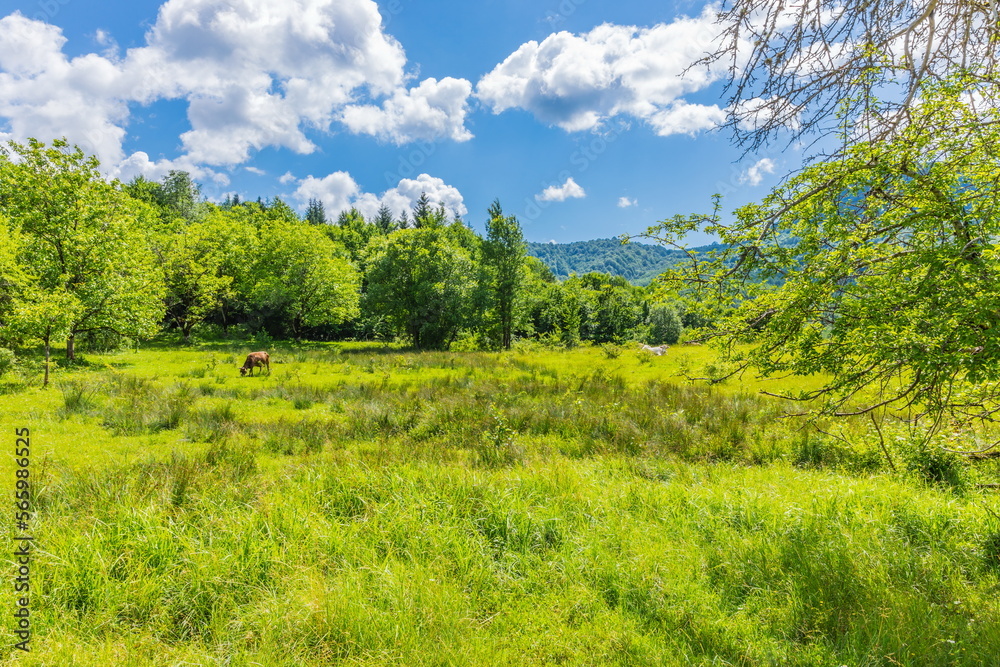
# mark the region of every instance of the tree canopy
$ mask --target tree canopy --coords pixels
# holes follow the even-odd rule
[[[73,359],[75,336],[86,333],[107,333],[124,337],[144,337],[156,331],[163,314],[164,280],[152,252],[148,234],[154,226],[155,213],[148,206],[125,193],[118,185],[106,182],[97,171],[98,162],[59,139],[49,146],[33,139],[26,145],[10,142],[9,149],[0,148],[0,172],[4,172],[0,208],[23,238],[23,263],[31,277],[32,287],[24,293],[51,310],[54,304],[72,314],[65,326],[56,330],[68,333],[67,356]],[[51,322],[51,318],[31,318],[35,322]]]
[[[475,283],[472,258],[467,250],[460,245],[446,227],[432,226],[410,229],[401,229],[379,239],[372,245],[367,263],[368,286],[365,300],[370,309],[385,316],[399,332],[407,334],[418,348],[442,349],[451,346],[468,317]]]
[[[819,414],[860,414],[890,407],[934,427],[946,420],[994,419],[1000,408],[1000,157],[1000,112],[995,107],[977,108],[967,102],[978,81],[963,76],[923,87],[909,123],[888,140],[856,143],[839,157],[806,168],[757,204],[741,207],[731,223],[719,215],[676,217],[648,231],[669,244],[703,224],[725,244],[725,249],[693,255],[694,261],[671,276],[684,282],[701,314],[715,323],[705,334],[719,342],[733,373],[751,370],[766,376],[824,374],[819,388],[788,398],[821,400],[814,409]]]
[[[487,237],[483,245],[483,263],[487,272],[487,280],[490,297],[490,305],[492,309],[501,344],[504,349],[511,349],[516,303],[523,280],[525,249],[522,231],[516,217],[504,215],[499,201],[495,200],[489,209],[489,218],[487,222]]]
[[[540,260],[527,256],[520,224],[495,201],[488,211],[485,238],[423,193],[411,211],[401,210],[398,221],[386,205],[369,219],[357,209],[340,210],[333,224],[323,223],[321,202],[312,199],[303,216],[282,201],[229,196],[221,206],[204,200],[188,173],[172,172],[160,181],[137,178],[126,185],[102,177],[97,160],[60,139],[49,146],[33,139],[26,146],[11,142],[0,153],[0,295],[0,342],[20,351],[43,343],[47,362],[52,347],[65,340],[67,357],[74,360],[77,341],[92,349],[150,337],[163,330],[178,332],[186,344],[198,337],[263,335],[301,339],[365,338],[404,339],[420,349],[444,349],[456,342],[479,348],[510,348],[518,338],[538,337],[571,346],[584,341],[604,343],[643,339],[649,327],[651,292],[610,274],[590,272],[560,282]]]

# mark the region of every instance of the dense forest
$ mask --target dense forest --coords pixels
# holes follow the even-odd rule
[[[604,273],[623,277],[634,285],[648,286],[657,276],[676,266],[688,256],[683,251],[645,243],[632,243],[622,244],[619,239],[599,239],[562,244],[552,243],[527,243],[527,253],[542,260],[559,280],[565,279],[574,274],[581,275],[592,272]],[[716,245],[692,249],[698,251],[717,249]]]
[[[185,341],[200,338],[403,340],[420,349],[508,349],[515,339],[538,339],[558,345],[639,341],[675,343],[681,332],[683,312],[650,289],[638,287],[609,271],[584,271],[562,281],[541,261],[529,255],[517,219],[506,215],[497,201],[486,212],[486,236],[482,236],[423,194],[410,211],[393,212],[384,206],[371,220],[352,208],[329,220],[321,202],[313,199],[302,216],[282,200],[244,200],[232,195],[219,205],[205,200],[188,173],[176,171],[159,181],[106,182],[96,159],[60,140],[49,146],[34,140],[25,145],[10,142],[0,155],[0,224],[7,239],[0,256],[0,344],[12,350],[43,344],[47,357],[52,346],[65,344],[67,358],[74,359],[78,344],[101,349],[166,331]]]

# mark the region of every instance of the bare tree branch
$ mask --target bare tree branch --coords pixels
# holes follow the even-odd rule
[[[750,153],[785,133],[790,142],[813,134],[815,139],[839,128],[838,115],[848,118],[856,135],[870,141],[884,139],[910,120],[909,113],[922,83],[972,66],[983,80],[995,83],[1000,79],[1000,21],[995,1],[955,0],[842,0],[835,4],[802,0],[791,3],[783,1],[725,0],[718,15],[719,47],[697,63],[709,67],[725,64],[728,74],[729,127],[735,131],[738,144]],[[894,92],[893,96],[877,108],[870,101]]]

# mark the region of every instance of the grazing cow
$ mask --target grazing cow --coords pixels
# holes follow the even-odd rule
[[[653,347],[643,344],[641,349],[649,352],[656,356],[661,356],[667,351],[668,347],[665,345],[661,346]]]
[[[254,368],[263,367],[267,369],[268,374],[270,374],[269,361],[269,356],[267,352],[263,351],[249,353],[244,364],[240,369],[240,373],[241,377],[246,375],[248,371],[252,377]]]

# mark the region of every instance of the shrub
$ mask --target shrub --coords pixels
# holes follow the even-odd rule
[[[649,329],[649,342],[654,345],[661,344],[674,345],[679,340],[683,330],[681,319],[672,305],[664,303],[658,303],[651,307],[648,319]]]
[[[515,439],[516,432],[508,423],[507,418],[491,404],[490,409],[493,425],[483,436],[481,441],[475,449],[475,462],[479,467],[493,468],[509,467],[523,462],[524,452],[522,448],[516,444]]]
[[[605,358],[612,360],[618,359],[624,348],[623,346],[614,344],[605,344],[600,347]]]
[[[949,487],[955,490],[962,490],[967,484],[967,476],[963,461],[959,455],[932,444],[925,437],[904,442],[903,449],[903,456],[907,470],[928,484]]]
[[[7,348],[0,348],[0,377],[1,377],[15,368],[16,362],[16,358],[14,352]]]

